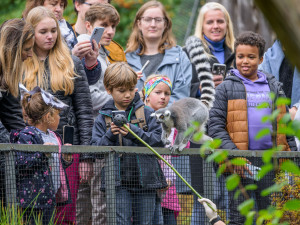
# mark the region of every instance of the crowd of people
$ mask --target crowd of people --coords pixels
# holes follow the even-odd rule
[[[113,39],[121,19],[118,12],[109,0],[73,0],[77,21],[72,27],[62,16],[68,0],[27,0],[22,19],[7,20],[0,26],[0,118],[3,125],[0,130],[11,132],[8,142],[22,144],[59,145],[59,153],[31,152],[16,152],[16,171],[17,201],[24,212],[24,221],[34,224],[37,217],[42,216],[42,224],[48,224],[54,221],[58,224],[107,224],[107,212],[105,190],[106,165],[103,154],[61,154],[61,145],[127,146],[144,146],[126,129],[113,123],[114,115],[120,113],[126,116],[128,126],[141,138],[153,147],[166,147],[161,138],[162,128],[151,114],[155,111],[169,106],[181,99],[189,97],[200,99],[202,90],[210,82],[216,87],[214,104],[210,111],[207,126],[207,133],[210,137],[222,139],[221,149],[244,150],[266,150],[272,148],[274,144],[283,146],[282,151],[297,151],[296,138],[278,133],[278,123],[262,123],[262,118],[276,110],[276,98],[286,96],[292,99],[291,105],[281,105],[279,117],[288,111],[292,119],[300,117],[297,112],[300,96],[298,91],[299,73],[285,57],[283,45],[277,40],[272,47],[265,52],[265,40],[258,34],[250,31],[234,36],[233,25],[228,11],[220,3],[210,2],[202,6],[199,12],[195,32],[184,47],[178,46],[172,31],[172,21],[162,3],[155,0],[148,1],[137,11],[130,36],[125,50]],[[185,208],[181,203],[183,197],[189,190],[168,166],[154,156],[141,154],[120,154],[115,157],[116,224],[177,224],[177,215]],[[216,212],[216,206],[227,209],[229,224],[243,224],[245,219],[236,208],[245,199],[241,194],[237,200],[233,191],[226,192],[224,175],[215,181],[218,190],[213,197],[216,205],[208,199],[199,200],[194,196],[191,224],[205,224],[204,212],[212,224],[224,224]],[[194,174],[199,172],[199,165],[191,162],[188,156],[174,157],[169,155],[163,157],[170,163],[191,183],[195,182]],[[262,209],[270,204],[270,199],[259,197],[259,191],[271,185],[275,175],[271,173],[257,183],[258,189],[250,194],[258,199],[256,209]],[[3,154],[1,155],[0,186],[2,204],[6,203]],[[74,126],[73,143],[63,143],[62,137],[65,126]],[[246,165],[242,167],[234,167],[234,172],[242,176],[242,185],[254,181],[244,177],[245,171],[252,173]],[[90,40],[95,27],[103,27],[104,31],[99,43]],[[213,74],[212,68],[216,63],[226,65],[225,74]],[[259,140],[255,139],[256,133],[263,128],[269,128],[270,134]],[[173,128],[168,140],[172,145],[178,133]],[[268,103],[264,109],[258,110],[257,106],[264,102]],[[260,168],[262,161],[248,162]],[[189,141],[186,148],[200,146]],[[201,179],[197,179],[199,190],[203,191]],[[275,93],[275,100],[270,97],[270,92]]]

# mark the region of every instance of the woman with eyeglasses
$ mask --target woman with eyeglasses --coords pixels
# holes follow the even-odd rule
[[[173,102],[190,95],[190,88],[192,76],[192,66],[187,56],[180,46],[177,46],[175,39],[172,33],[172,22],[167,14],[163,5],[157,1],[149,1],[142,5],[136,14],[132,31],[127,44],[126,57],[128,63],[139,75],[137,86],[140,91],[147,77],[152,74],[162,74],[169,77],[173,85],[170,103],[174,103]],[[148,60],[149,62],[142,72],[141,70]]]

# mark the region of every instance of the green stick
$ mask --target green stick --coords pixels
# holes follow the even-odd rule
[[[160,159],[170,167],[178,176],[194,193],[196,195],[201,199],[204,198],[188,183],[174,167],[169,163],[155,150],[148,144],[137,135],[125,124],[122,125],[133,135],[142,143],[147,147]],[[217,211],[208,203],[207,204],[213,211]]]

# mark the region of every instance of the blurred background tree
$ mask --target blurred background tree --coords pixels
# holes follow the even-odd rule
[[[183,45],[185,38],[190,35],[193,29],[197,15],[199,6],[206,2],[203,0],[161,0],[173,21],[173,31],[177,39],[178,45]],[[112,0],[112,4],[116,7],[121,17],[120,25],[118,25],[116,34],[114,39],[119,43],[125,48],[129,36],[131,31],[131,27],[136,13],[140,6],[148,0]],[[25,6],[26,0],[0,0],[0,24],[2,24],[5,20],[13,18],[20,18],[23,10]],[[72,24],[75,23],[77,15],[75,13],[72,0],[68,0],[68,5],[64,12],[64,16],[67,21]]]

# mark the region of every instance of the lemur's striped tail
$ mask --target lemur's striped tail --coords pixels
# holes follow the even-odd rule
[[[186,44],[186,48],[189,55],[189,57],[191,61],[194,65],[200,81],[201,89],[201,96],[200,100],[210,109],[213,105],[213,104],[215,97],[215,88],[213,80],[213,76],[211,72],[211,69],[208,57],[205,52],[202,43],[202,41],[198,38],[194,36],[191,36],[187,39]]]

